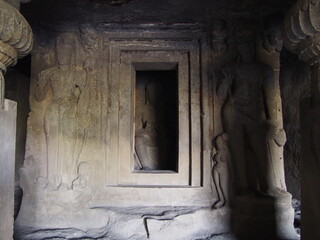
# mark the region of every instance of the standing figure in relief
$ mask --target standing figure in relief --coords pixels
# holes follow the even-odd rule
[[[217,137],[216,141],[216,145],[217,151],[212,160],[213,164],[213,171],[212,175],[215,183],[218,195],[218,201],[214,203],[214,207],[218,208],[229,205],[229,182],[230,174],[229,167],[231,159],[231,153],[228,144],[229,138],[228,134],[224,133]]]
[[[164,93],[162,85],[156,81],[151,80],[145,84],[144,89],[144,105],[140,112],[137,113],[136,120],[135,145],[135,153],[136,165],[135,169],[140,170],[140,169],[147,170],[157,170],[161,169],[161,161],[166,155],[166,151],[163,140],[165,132],[163,124],[163,118],[162,114],[164,106],[163,105],[163,101]]]
[[[57,37],[56,44],[56,50],[57,66],[45,70],[39,73],[35,96],[38,101],[48,100],[47,108],[45,112],[44,127],[46,139],[47,155],[47,172],[48,186],[51,190],[66,189],[70,189],[72,182],[76,175],[77,162],[80,154],[84,139],[83,128],[78,119],[78,111],[83,112],[82,107],[79,103],[85,96],[86,72],[82,67],[72,66],[72,57],[75,50],[74,47],[76,43],[73,33],[63,33]]]
[[[283,131],[279,131],[279,127],[276,122],[277,114],[277,99],[274,98],[275,94],[273,71],[269,66],[255,62],[255,34],[250,25],[243,25],[238,28],[235,36],[237,49],[240,56],[239,63],[228,66],[223,70],[224,78],[216,91],[219,98],[225,101],[223,108],[223,125],[225,132],[229,133],[230,141],[230,147],[232,155],[232,163],[236,190],[236,194],[241,196],[250,195],[254,192],[258,194],[276,196],[282,195],[285,192],[278,188],[273,173],[271,163],[271,154],[268,144],[268,139],[272,137],[274,139],[283,139]],[[250,189],[250,185],[247,177],[255,171],[257,175],[257,189]],[[254,167],[248,168],[248,152],[252,152],[254,156]]]

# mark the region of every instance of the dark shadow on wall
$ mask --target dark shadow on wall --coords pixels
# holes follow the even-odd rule
[[[31,59],[31,55],[19,60],[16,66],[12,68],[9,68],[5,76],[5,98],[12,100],[17,102],[17,122],[16,145],[15,172],[15,205],[14,217],[16,217],[19,211],[22,198],[22,190],[19,185],[19,170],[23,165],[25,153],[26,140],[27,128],[27,123],[28,115],[30,111],[29,104],[29,91],[30,81]]]
[[[292,54],[285,50],[282,51],[281,58],[282,56],[281,62],[282,64],[280,74],[280,84],[283,108],[283,116],[284,126],[287,136],[287,141],[284,150],[284,157],[285,161],[284,163],[286,178],[286,183],[288,191],[294,196],[292,197],[300,200],[301,183],[300,182],[301,178],[300,149],[301,144],[300,141],[300,120],[299,105],[301,100],[310,96],[310,67],[305,63],[300,61],[297,56]]]

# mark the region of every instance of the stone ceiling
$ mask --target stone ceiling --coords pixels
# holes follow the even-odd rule
[[[295,1],[293,0],[173,0],[77,0],[33,0],[32,2],[22,5],[21,10],[31,25],[40,24],[50,26],[56,28],[66,28],[70,25],[86,22],[107,23],[119,23],[123,24],[134,23],[163,23],[167,24],[174,23],[205,23],[218,18],[226,19],[247,18],[251,19],[256,18],[261,18],[268,15],[282,15],[287,12],[290,7]]]

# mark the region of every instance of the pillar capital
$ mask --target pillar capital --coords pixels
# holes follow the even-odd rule
[[[296,54],[298,54],[300,59],[312,65],[320,61],[320,10],[319,12],[320,5],[320,0],[299,0],[292,8],[288,13],[284,21],[283,28],[284,46],[290,51]]]
[[[33,34],[30,26],[26,20],[17,9],[5,1],[4,0],[0,0],[0,109],[3,108],[4,100],[4,79],[3,75],[7,67],[14,66],[17,62],[18,58],[23,57],[30,53],[33,45]]]

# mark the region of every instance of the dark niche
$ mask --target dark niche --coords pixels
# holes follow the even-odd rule
[[[177,172],[178,150],[178,89],[177,70],[161,71],[149,71],[136,71],[136,80],[134,98],[135,138],[135,165],[134,170],[142,171],[146,170],[165,171],[172,171]]]

